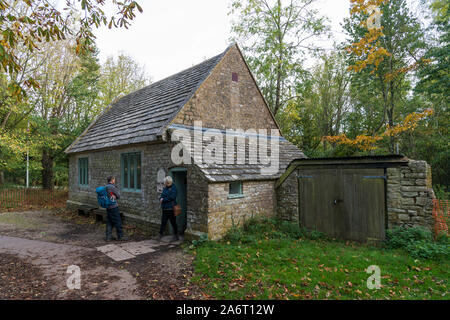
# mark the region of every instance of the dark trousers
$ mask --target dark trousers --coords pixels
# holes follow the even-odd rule
[[[122,238],[123,234],[122,229],[122,223],[119,209],[117,206],[116,208],[108,209],[107,210],[106,232],[106,237],[111,239],[112,234],[112,230],[114,226],[116,229],[118,239]]]
[[[174,214],[173,209],[169,210],[163,210],[162,216],[162,220],[160,230],[160,235],[163,235],[168,219],[169,220],[171,224],[175,235],[179,234],[178,233],[177,227],[176,218]]]

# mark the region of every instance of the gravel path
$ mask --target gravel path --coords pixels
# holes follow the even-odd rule
[[[0,236],[0,252],[15,256],[37,267],[42,270],[43,276],[53,285],[49,288],[56,293],[55,299],[68,299],[85,298],[89,297],[99,299],[137,299],[141,298],[137,291],[137,284],[136,280],[128,271],[118,268],[112,266],[102,253],[94,249],[70,245],[46,242],[5,236]],[[67,272],[69,266],[74,265],[80,267],[81,275],[81,290],[70,290],[67,286],[67,280],[71,274]],[[92,263],[94,259],[102,263]]]

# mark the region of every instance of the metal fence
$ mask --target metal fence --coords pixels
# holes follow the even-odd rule
[[[448,234],[448,232],[450,224],[450,212],[449,201],[447,200],[433,199],[433,215],[435,222],[435,234],[438,235],[442,233]]]
[[[0,189],[0,210],[11,209],[16,209],[32,207],[60,207],[64,206],[68,197],[68,190],[47,190],[31,188],[27,189],[23,188],[21,189]]]

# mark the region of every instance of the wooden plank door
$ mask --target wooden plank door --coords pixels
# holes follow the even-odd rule
[[[299,211],[301,224],[309,229],[320,231],[332,237],[359,241],[374,240],[383,240],[385,236],[385,183],[383,179],[385,169],[356,169],[331,168],[327,169],[299,170]]]
[[[336,226],[339,222],[339,217],[336,217],[337,211],[333,201],[339,195],[339,187],[336,169],[316,169],[312,170],[303,170],[299,171],[298,179],[299,187],[299,210],[301,225],[309,229],[316,230],[325,233],[331,236],[337,236],[337,231]]]
[[[344,193],[344,210],[347,211],[349,227],[346,239],[362,241],[373,240],[385,240],[385,213],[385,190],[384,169],[378,168],[372,169],[341,169],[341,173]]]

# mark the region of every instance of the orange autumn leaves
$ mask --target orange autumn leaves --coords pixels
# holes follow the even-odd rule
[[[350,12],[352,16],[363,13],[370,16],[367,20],[363,20],[360,24],[360,26],[366,28],[367,31],[363,38],[347,47],[347,51],[356,55],[360,60],[356,61],[354,65],[349,66],[348,70],[350,71],[359,72],[369,66],[373,66],[372,74],[377,70],[379,65],[383,62],[385,58],[391,56],[391,53],[382,46],[379,39],[384,35],[382,26],[376,27],[373,26],[369,27],[368,22],[374,19],[376,14],[382,14],[382,11],[375,12],[373,8],[378,8],[382,5],[387,3],[392,0],[350,0],[352,6]],[[402,73],[406,73],[415,69],[420,65],[430,63],[429,59],[421,58],[409,66],[399,69],[387,74],[385,77],[385,82],[391,81],[398,75]]]
[[[347,51],[356,55],[357,56],[363,59],[356,61],[354,65],[349,66],[349,71],[359,72],[370,65],[374,66],[373,73],[386,56],[391,55],[386,49],[382,47],[378,39],[383,36],[383,29],[381,26],[378,28],[369,28],[367,24],[372,15],[366,20],[362,21],[360,25],[368,29],[368,30],[364,37],[357,42],[348,47]],[[371,14],[371,8],[380,6],[390,0],[350,0],[352,6],[350,12],[352,16],[362,13],[367,14]]]
[[[406,131],[414,130],[417,126],[419,121],[426,118],[426,117],[430,116],[435,112],[431,109],[428,109],[421,113],[414,112],[406,116],[402,123],[396,125],[391,128],[388,124],[385,131],[379,135],[359,135],[354,139],[350,139],[344,134],[336,136],[326,136],[322,139],[331,143],[351,146],[355,146],[359,149],[363,151],[370,151],[379,148],[376,146],[377,142],[381,140],[385,137],[396,136]]]

